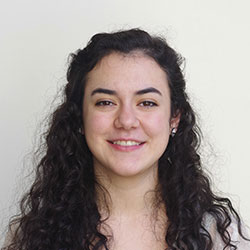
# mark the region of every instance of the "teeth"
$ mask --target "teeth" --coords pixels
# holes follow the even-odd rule
[[[127,146],[140,145],[140,143],[139,142],[131,141],[113,141],[113,144],[115,144],[123,146]]]

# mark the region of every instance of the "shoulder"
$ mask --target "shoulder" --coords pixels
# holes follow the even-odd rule
[[[204,217],[203,220],[203,225],[208,232],[209,232],[213,242],[214,247],[213,249],[215,250],[224,249],[225,245],[217,229],[216,220],[213,216],[213,215],[207,213]],[[231,219],[232,221],[227,230],[230,235],[232,241],[237,247],[237,249],[245,250],[249,250],[250,248],[250,241],[248,241],[242,238],[239,233],[238,229],[238,225],[236,220],[232,215]],[[246,225],[242,222],[242,231],[243,235],[249,238],[249,230]],[[225,249],[229,249],[231,248],[227,248]]]

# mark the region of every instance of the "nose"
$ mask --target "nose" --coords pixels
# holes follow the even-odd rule
[[[135,112],[132,107],[128,105],[129,106],[124,106],[120,107],[119,111],[118,112],[117,116],[114,122],[115,127],[120,129],[121,128],[127,130],[138,127],[140,123],[137,117]]]

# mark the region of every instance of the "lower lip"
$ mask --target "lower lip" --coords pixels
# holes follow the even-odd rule
[[[140,144],[138,145],[124,146],[116,144],[114,144],[110,142],[108,142],[112,147],[113,148],[120,151],[125,152],[129,152],[137,150],[143,147],[145,143]]]

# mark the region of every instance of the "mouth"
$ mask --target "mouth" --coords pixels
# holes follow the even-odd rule
[[[138,146],[143,144],[146,142],[140,142],[132,140],[116,140],[112,141],[107,141],[110,143],[115,145],[126,146]]]
[[[145,141],[141,142],[142,141],[130,140],[123,140],[119,139],[121,140],[108,140],[108,143],[115,149],[119,151],[129,152],[132,151],[139,149],[146,143]]]

